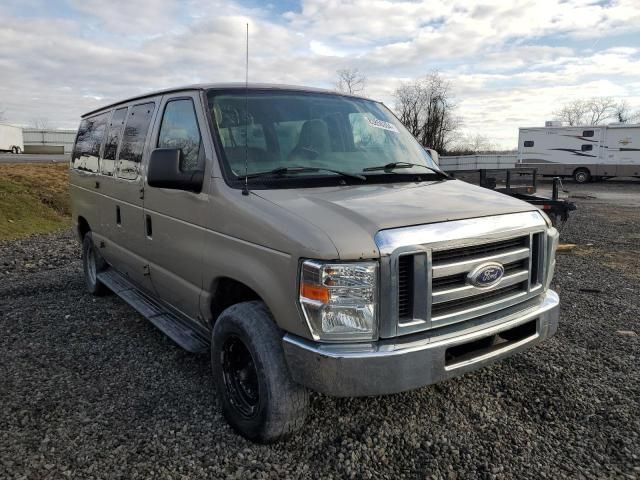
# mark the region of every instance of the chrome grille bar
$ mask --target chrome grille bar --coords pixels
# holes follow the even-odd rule
[[[438,265],[434,263],[433,270],[433,278],[439,278],[471,271],[478,266],[489,261],[496,261],[503,264],[507,264],[530,257],[530,249],[528,248],[520,248],[489,256],[469,259],[452,263]]]
[[[433,304],[437,304],[451,301],[478,295],[486,294],[488,290],[484,288],[479,288],[472,285],[464,285],[464,286],[453,288],[433,290],[432,293]],[[497,286],[492,288],[492,290],[520,283],[527,281],[529,274],[529,270],[521,270],[511,274],[504,276]]]

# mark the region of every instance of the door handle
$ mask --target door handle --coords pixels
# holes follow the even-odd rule
[[[147,237],[151,238],[152,236],[152,221],[151,216],[147,214],[145,220],[146,229],[146,233]]]
[[[97,181],[95,183],[95,188],[98,189],[100,188],[100,183],[101,182]]]

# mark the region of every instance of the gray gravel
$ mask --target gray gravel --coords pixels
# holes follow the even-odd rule
[[[271,446],[255,446],[233,433],[223,420],[215,400],[207,356],[194,356],[181,350],[116,297],[93,298],[83,291],[78,244],[69,232],[0,245],[0,479],[9,478],[377,478],[590,478],[640,478],[640,337],[616,331],[640,332],[640,214],[637,208],[617,208],[586,198],[562,232],[563,240],[585,245],[577,252],[559,256],[556,286],[562,297],[562,322],[557,336],[534,349],[483,370],[436,386],[387,397],[362,399],[335,399],[314,394],[308,426],[291,440]]]

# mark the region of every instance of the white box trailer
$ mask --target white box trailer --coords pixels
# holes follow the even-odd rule
[[[560,126],[554,125],[536,128],[520,128],[518,146],[518,167],[537,168],[540,175],[547,176],[573,177],[577,182],[583,183],[593,179],[603,179],[617,176],[640,177],[640,125],[615,124],[598,126]]]
[[[24,149],[22,128],[10,125],[0,124],[0,152],[21,153]]]

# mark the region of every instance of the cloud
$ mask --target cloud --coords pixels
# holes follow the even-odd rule
[[[393,90],[402,82],[437,69],[450,80],[466,130],[490,135],[492,142],[504,147],[514,146],[519,123],[541,124],[563,100],[594,95],[613,95],[626,98],[632,105],[640,108],[640,4],[635,0],[612,1],[488,0],[474,6],[460,0],[423,2],[379,0],[303,0],[298,8],[280,15],[271,8],[217,0],[119,0],[105,3],[94,0],[51,1],[7,0],[0,6],[0,108],[11,122],[27,124],[32,117],[47,117],[52,124],[75,128],[82,113],[121,98],[161,88],[201,82],[243,81],[244,75],[246,22],[250,25],[250,81],[296,84],[333,88],[337,69],[354,67],[368,75],[367,95],[393,105]]]

